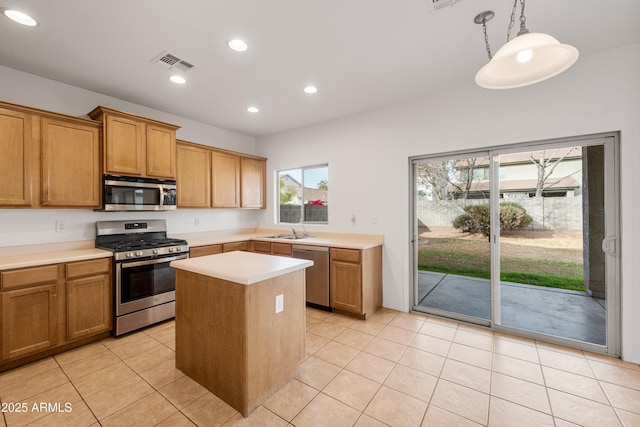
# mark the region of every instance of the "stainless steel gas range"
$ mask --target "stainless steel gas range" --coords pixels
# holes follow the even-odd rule
[[[114,252],[113,260],[114,316],[114,325],[113,334],[117,336],[174,317],[175,313],[175,272],[168,264],[174,260],[188,258],[188,243],[184,240],[167,238],[166,220],[136,220],[132,221],[100,221],[96,223],[96,247]]]

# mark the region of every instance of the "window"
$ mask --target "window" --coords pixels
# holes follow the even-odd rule
[[[278,171],[278,187],[279,200],[278,223],[328,223],[328,165],[321,165]]]

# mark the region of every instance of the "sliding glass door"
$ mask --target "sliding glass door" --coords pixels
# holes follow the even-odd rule
[[[413,177],[412,240],[414,244],[414,310],[479,324],[523,335],[608,353],[618,353],[619,317],[619,295],[617,246],[618,218],[616,135],[599,135],[469,153],[412,159]]]

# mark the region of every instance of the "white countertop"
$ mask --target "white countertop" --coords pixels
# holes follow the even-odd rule
[[[283,234],[291,234],[291,229],[259,229],[254,231],[248,231],[244,230],[231,233],[222,231],[186,233],[178,234],[173,234],[168,237],[180,238],[187,240],[190,247],[195,247],[208,245],[229,243],[239,241],[256,240],[263,241],[305,245],[323,246],[356,249],[366,249],[383,245],[383,235],[367,234],[345,233],[315,232],[311,230],[310,237],[302,239],[269,238],[264,236]]]
[[[225,253],[172,261],[169,266],[179,269],[245,285],[249,285],[309,267],[313,265],[313,261],[239,251]]]
[[[80,241],[78,242],[70,242],[34,245],[7,247],[0,248],[0,270],[5,270],[17,268],[31,267],[41,265],[54,264],[103,258],[109,258],[113,256],[112,252],[94,248],[94,241]]]

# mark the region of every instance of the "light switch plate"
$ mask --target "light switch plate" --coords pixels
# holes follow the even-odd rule
[[[275,301],[275,312],[276,314],[282,312],[284,309],[284,295],[282,294],[280,294],[276,296]]]

